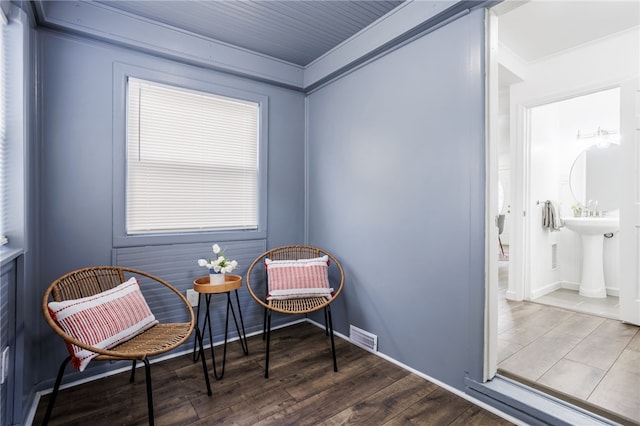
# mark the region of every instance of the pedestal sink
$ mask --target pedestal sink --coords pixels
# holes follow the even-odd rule
[[[619,230],[619,217],[567,217],[563,219],[565,227],[580,234],[582,239],[583,252],[582,261],[582,277],[580,285],[579,294],[587,297],[602,298],[606,297],[606,289],[604,276],[603,255],[604,234],[616,232]]]

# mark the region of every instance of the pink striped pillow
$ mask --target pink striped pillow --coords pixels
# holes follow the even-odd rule
[[[134,337],[158,323],[155,317],[151,312],[140,290],[137,280],[132,277],[126,282],[114,288],[92,296],[78,299],[59,302],[50,302],[47,306],[52,317],[65,332],[76,339],[89,345],[103,349],[111,348]],[[78,347],[74,345],[68,345],[69,350],[72,357],[71,363],[76,369],[83,371],[91,360],[99,354]]]
[[[267,271],[269,291],[266,300],[311,297],[324,297],[331,298],[333,295],[333,289],[329,287],[328,272],[328,256],[324,256],[310,259],[286,260],[277,260],[265,259],[265,266]]]

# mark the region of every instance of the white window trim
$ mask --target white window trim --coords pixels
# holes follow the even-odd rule
[[[205,242],[212,241],[261,239],[266,238],[267,209],[267,168],[268,124],[268,96],[213,84],[195,79],[120,63],[115,63],[114,67],[113,80],[113,174],[113,247],[126,247],[150,245]],[[187,89],[207,92],[217,95],[255,102],[260,105],[260,115],[258,157],[258,229],[242,230],[230,230],[191,232],[175,232],[128,235],[126,229],[126,176],[127,170],[126,143],[126,98],[128,77],[132,77]]]
[[[6,198],[6,190],[8,186],[7,180],[7,163],[8,149],[6,117],[5,107],[8,103],[8,94],[6,90],[6,52],[5,54],[6,45],[4,38],[5,26],[8,22],[4,13],[0,7],[0,246],[7,244],[8,240],[5,235],[6,220],[8,204]]]

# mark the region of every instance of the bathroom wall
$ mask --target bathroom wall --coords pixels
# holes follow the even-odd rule
[[[549,284],[558,282],[560,278],[559,268],[553,266],[552,248],[554,244],[558,244],[559,233],[550,231],[542,227],[542,213],[546,199],[557,201],[561,198],[560,193],[561,188],[558,184],[561,175],[560,158],[557,154],[562,140],[557,140],[558,124],[554,119],[558,108],[548,108],[540,107],[530,110],[531,125],[530,130],[530,187],[531,209],[529,227],[529,237],[531,246],[539,249],[531,249],[530,258],[531,265],[536,265],[530,276],[530,285],[532,298],[539,296],[540,289],[551,290],[546,288]]]
[[[500,238],[503,245],[508,246],[510,241],[511,202],[511,169],[510,146],[510,133],[509,128],[510,124],[509,115],[509,86],[500,87],[499,96],[499,116],[498,120],[500,141],[498,178],[503,190],[503,202],[502,209],[499,210],[498,214],[505,214],[505,219],[504,228]]]

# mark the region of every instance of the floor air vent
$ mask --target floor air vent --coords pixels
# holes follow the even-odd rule
[[[373,334],[358,328],[350,324],[350,341],[354,344],[361,347],[366,350],[373,352],[377,352],[377,336]]]

